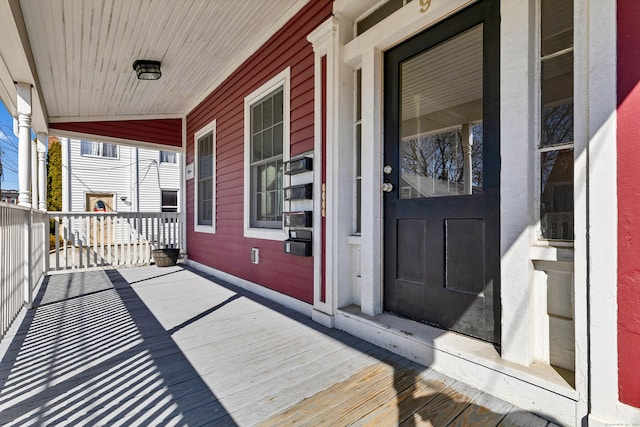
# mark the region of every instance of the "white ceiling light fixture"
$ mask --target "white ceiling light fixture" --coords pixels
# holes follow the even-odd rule
[[[136,60],[133,64],[133,68],[137,74],[137,78],[141,80],[158,80],[161,76],[161,71],[160,67],[161,63],[159,61],[147,60]]]

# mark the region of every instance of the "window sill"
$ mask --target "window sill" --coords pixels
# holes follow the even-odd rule
[[[215,227],[211,226],[197,225],[194,226],[194,230],[195,232],[204,233],[215,234]]]
[[[541,241],[531,247],[531,259],[534,261],[574,262],[574,251],[573,244],[568,242],[558,242],[559,244],[548,242]]]
[[[281,229],[267,229],[253,228],[249,228],[244,230],[244,237],[251,238],[267,240],[284,241],[286,240],[286,233]]]

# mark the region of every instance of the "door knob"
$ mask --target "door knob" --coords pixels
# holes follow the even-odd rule
[[[392,183],[386,182],[384,184],[383,182],[382,188],[383,192],[392,192],[394,188]]]

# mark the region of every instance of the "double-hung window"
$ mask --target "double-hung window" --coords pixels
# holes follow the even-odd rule
[[[216,124],[215,120],[196,133],[194,138],[195,150],[195,163],[196,167],[195,176],[195,202],[194,217],[195,231],[215,233],[215,191],[216,175],[215,171],[216,159]]]
[[[574,200],[573,196],[574,154],[574,112],[573,91],[574,83],[573,28],[573,0],[541,0],[540,53],[541,84],[540,91],[541,96],[539,153],[540,165],[540,235],[542,239],[557,240],[574,240]]]
[[[114,144],[81,140],[81,155],[84,156],[102,157],[109,158],[118,158],[118,146]]]
[[[245,99],[245,236],[252,237],[279,240],[284,238],[282,218],[284,209],[283,190],[285,183],[285,176],[283,172],[283,163],[289,159],[289,70],[287,69]]]

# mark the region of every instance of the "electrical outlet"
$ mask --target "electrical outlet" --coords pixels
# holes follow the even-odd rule
[[[254,264],[259,264],[259,248],[252,248],[251,251],[251,262]]]

